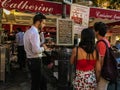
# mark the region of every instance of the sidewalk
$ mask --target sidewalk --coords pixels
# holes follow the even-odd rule
[[[0,82],[0,90],[30,90],[30,79],[28,75],[28,72],[25,72],[23,71],[18,70],[13,73],[12,74],[12,75],[7,76],[7,78],[6,83]],[[108,90],[115,90],[115,85],[114,84],[110,84],[108,87]],[[118,86],[117,90],[120,90],[120,79],[118,82],[117,88]],[[54,89],[51,87],[50,86],[48,83],[48,90],[57,90],[55,89]]]
[[[115,90],[115,84],[109,84],[108,89],[109,90]],[[118,80],[117,83],[117,90],[120,90],[120,80]]]
[[[29,80],[27,72],[22,71],[18,70],[14,71],[10,76],[10,74],[6,75],[6,82],[5,83],[1,82],[0,83],[0,90],[30,90],[30,78]]]
[[[23,71],[19,70],[15,70],[12,74],[11,76],[10,74],[5,77],[7,78],[5,83],[1,82],[0,83],[0,90],[30,90],[31,85],[30,82],[30,76],[28,72]],[[57,89],[50,86],[52,85],[48,84],[47,84],[48,88],[47,90],[55,90]]]

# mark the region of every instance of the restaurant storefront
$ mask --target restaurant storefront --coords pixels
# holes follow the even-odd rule
[[[0,7],[2,12],[0,13],[2,20],[1,18],[0,32],[4,33],[4,30],[8,30],[10,33],[14,31],[15,30],[19,27],[22,28],[23,31],[27,30],[32,24],[32,20],[33,16],[37,13],[42,13],[46,15],[48,19],[47,20],[46,26],[43,31],[43,32],[47,32],[49,35],[51,32],[51,35],[56,35],[56,19],[61,17],[62,13],[62,8],[63,8],[61,3],[56,3],[44,1],[36,0],[32,1],[34,0],[0,0]],[[6,66],[10,66],[5,63],[12,61],[10,60],[14,53],[12,52],[11,47],[13,47],[13,42],[15,41],[12,41],[12,45],[10,42],[9,44],[5,42],[5,43],[1,40],[3,42],[0,42],[1,46],[0,45],[1,50],[0,53],[4,55],[2,57],[2,61],[0,56],[0,62],[2,62],[3,63],[0,66],[0,72],[2,76],[0,77],[0,81],[1,80],[5,81],[5,70]],[[66,7],[66,14],[69,15],[70,11],[70,7],[68,4]],[[9,14],[6,13],[2,10],[4,9],[9,10]],[[6,69],[9,71],[9,68]],[[0,35],[1,38],[0,39],[3,39]],[[7,57],[6,55],[5,53],[7,53]],[[47,34],[46,36],[48,36]]]

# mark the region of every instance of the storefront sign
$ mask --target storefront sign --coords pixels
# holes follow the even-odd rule
[[[120,28],[112,28],[110,31],[110,33],[113,33],[120,34]]]
[[[107,19],[120,20],[120,11],[110,10],[97,8],[90,8],[90,17],[95,18],[100,18]]]
[[[45,1],[35,0],[0,0],[0,7],[3,8],[10,10],[12,9],[16,9],[21,11],[25,11],[40,12],[46,14],[50,14],[48,13],[53,14],[62,14],[62,4],[58,3],[54,3]],[[67,11],[66,12],[68,15],[70,11],[70,7],[68,4],[66,8]]]
[[[72,20],[66,19],[58,19],[57,22],[57,45],[66,45],[67,46],[75,44],[74,43],[73,30],[73,24]]]
[[[74,32],[77,34],[81,32],[79,32],[78,31],[78,27],[79,29],[87,28],[89,24],[89,11],[90,11],[89,7],[84,6],[75,4],[72,4],[71,9],[70,17],[74,22],[75,23],[74,28]],[[75,29],[76,27],[77,29]],[[80,31],[82,30],[79,30]]]

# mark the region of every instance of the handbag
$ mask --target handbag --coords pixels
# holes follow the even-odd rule
[[[70,81],[69,83],[70,85],[69,84],[70,88],[69,90],[75,90],[73,84],[72,83],[73,81],[76,77],[76,68],[78,56],[78,45],[76,48],[76,55],[74,63],[74,65],[71,65],[71,70]]]
[[[76,55],[74,65],[74,79],[76,76],[76,68],[78,56],[78,47],[76,47]]]

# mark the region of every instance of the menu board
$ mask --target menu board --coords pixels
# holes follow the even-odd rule
[[[72,20],[68,19],[58,19],[57,22],[57,45],[66,45],[67,46],[75,44],[74,43],[73,30],[73,24]]]

